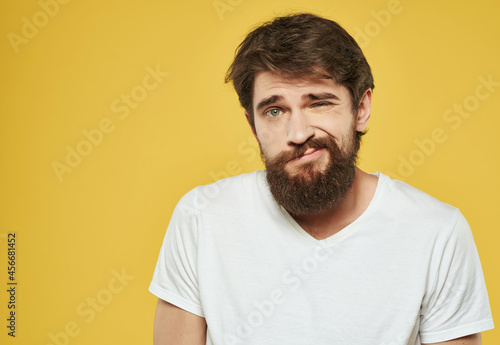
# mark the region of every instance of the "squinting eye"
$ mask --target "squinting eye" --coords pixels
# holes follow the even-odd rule
[[[328,102],[317,102],[319,103],[314,103],[313,106],[314,107],[326,106],[332,104]]]
[[[270,110],[269,110],[264,114],[271,116],[271,117],[275,117],[282,114],[282,111],[279,109],[275,108]]]

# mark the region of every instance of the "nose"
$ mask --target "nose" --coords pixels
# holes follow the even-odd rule
[[[289,118],[287,143],[292,144],[299,145],[305,143],[310,137],[314,136],[314,128],[310,126],[306,117],[302,111],[299,110],[292,113]]]

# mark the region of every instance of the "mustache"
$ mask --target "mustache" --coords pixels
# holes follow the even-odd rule
[[[289,161],[300,157],[304,155],[306,151],[311,148],[316,149],[327,148],[333,146],[337,146],[334,138],[323,137],[321,138],[312,138],[308,139],[305,143],[298,145],[294,146],[293,150],[282,152],[274,159],[280,162],[285,163]]]

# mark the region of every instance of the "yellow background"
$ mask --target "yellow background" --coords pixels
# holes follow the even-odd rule
[[[233,90],[222,82],[235,48],[253,25],[289,11],[311,11],[337,21],[352,33],[364,33],[363,47],[375,77],[374,104],[368,133],[361,151],[361,167],[368,172],[380,171],[398,177],[443,201],[459,207],[471,225],[482,262],[494,317],[500,312],[499,246],[499,155],[500,91],[497,85],[488,95],[483,86],[480,101],[475,95],[481,77],[500,82],[499,5],[497,1],[365,0],[354,1],[322,0],[271,1],[267,0],[127,1],[67,1],[56,8],[53,0],[3,1],[0,5],[0,118],[0,290],[0,319],[8,318],[6,287],[7,274],[6,233],[17,232],[17,338],[7,337],[6,321],[1,321],[0,343],[54,345],[51,334],[62,344],[147,344],[151,342],[156,298],[147,291],[167,224],[178,198],[196,185],[210,183],[221,177],[262,168],[257,149]],[[53,163],[66,164],[67,147],[74,149],[86,139],[82,131],[98,128],[103,119],[114,126],[81,162],[58,178]],[[140,99],[124,120],[110,106],[134,90]],[[140,92],[149,67],[169,74],[154,86],[149,78],[147,95]],[[448,110],[465,102],[473,109],[461,122]],[[500,344],[500,332],[496,330],[483,333],[483,344]],[[13,43],[13,37],[23,38],[23,26],[35,21],[40,25],[35,32],[24,29],[32,37]],[[128,277],[124,284],[113,277],[122,271]],[[40,14],[47,2],[52,16]],[[402,159],[414,163],[412,168],[402,168]],[[90,311],[92,299],[97,300],[93,319]],[[436,130],[441,134],[437,143],[432,136]],[[428,144],[423,152],[415,141]]]

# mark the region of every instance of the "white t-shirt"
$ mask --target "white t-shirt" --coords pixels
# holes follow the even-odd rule
[[[266,183],[264,170],[220,180],[210,185],[197,187],[186,194],[177,204],[167,230],[149,291],[158,297],[205,319],[207,323],[207,344],[286,345],[410,345],[444,341],[494,328],[480,262],[469,225],[458,209],[443,203],[412,187],[378,172],[374,174],[379,177],[375,195],[366,211],[351,224],[327,239],[317,240],[306,232],[272,197]]]

